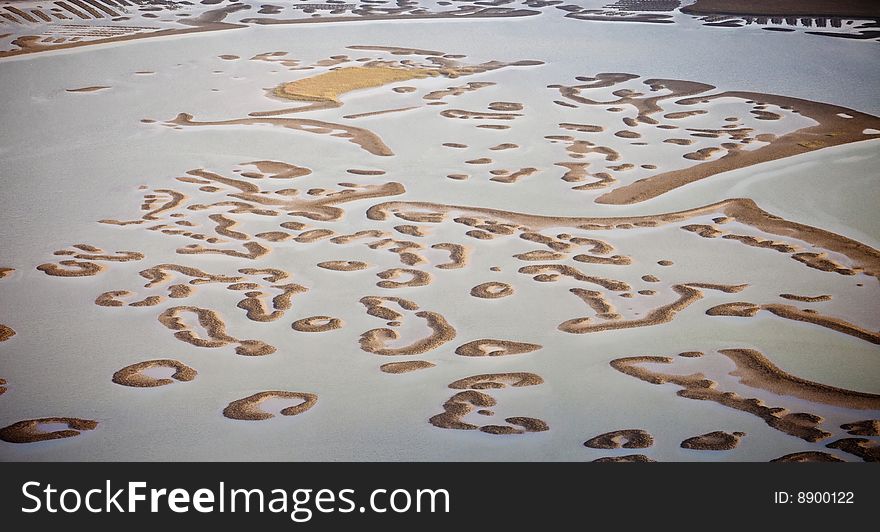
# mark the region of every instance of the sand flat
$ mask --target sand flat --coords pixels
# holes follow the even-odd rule
[[[547,8],[501,16],[426,3],[437,19],[408,24],[413,13],[278,11],[193,9],[194,25],[144,19],[164,34],[124,40],[101,34],[60,42],[24,39],[22,51],[0,59],[0,90],[9,95],[0,140],[2,245],[13,252],[2,260],[0,327],[1,458],[13,460],[177,459],[372,460],[752,460],[828,458],[856,461],[869,457],[871,420],[879,419],[878,222],[872,203],[880,122],[868,41],[735,29],[740,37],[719,45],[718,30],[678,10],[647,25]],[[806,52],[836,73],[828,80],[813,77],[794,61]],[[746,71],[721,59],[724,54],[761,54],[763,61]],[[590,23],[589,53],[570,47]],[[698,374],[715,383],[716,394],[703,391]],[[633,43],[648,41],[659,48],[648,55]],[[502,42],[486,38],[501,29],[511,35]],[[388,434],[410,444],[390,446]]]

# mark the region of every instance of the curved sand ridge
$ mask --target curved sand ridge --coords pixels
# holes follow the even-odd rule
[[[202,127],[207,126],[265,125],[270,125],[292,130],[324,135],[331,135],[349,140],[371,154],[381,156],[390,156],[394,155],[390,148],[376,135],[368,130],[352,126],[310,119],[280,118],[269,117],[263,118],[257,117],[212,121],[193,121],[193,115],[185,113],[179,113],[175,118],[166,122],[166,124],[185,127],[196,126]]]
[[[96,263],[95,261],[124,262],[141,260],[145,257],[142,253],[131,251],[118,251],[114,253],[107,253],[103,249],[87,244],[74,244],[72,249],[64,249],[56,251],[54,255],[71,256],[78,260],[62,260],[57,263],[45,263],[39,265],[35,268],[50,276],[67,277],[79,277],[96,275],[105,270],[105,266]]]
[[[707,310],[706,315],[714,316],[753,317],[761,310],[766,310],[777,316],[792,320],[810,323],[856,337],[874,344],[880,344],[880,331],[871,331],[839,318],[823,315],[813,311],[802,310],[790,305],[772,304],[758,305],[746,302],[733,302],[715,306]]]
[[[647,448],[652,446],[654,442],[653,437],[647,432],[641,429],[621,429],[596,436],[584,442],[584,446],[597,449],[613,449],[624,448],[628,449]]]
[[[21,421],[0,429],[0,440],[12,443],[30,443],[58,439],[70,438],[80,435],[81,431],[94,430],[98,425],[98,421],[77,418],[63,417],[48,417]],[[39,429],[42,424],[65,424],[69,429],[46,432]]]
[[[815,247],[841,254],[851,260],[854,268],[858,268],[868,275],[877,276],[880,272],[880,251],[869,246],[835,233],[775,216],[759,208],[754,201],[746,198],[736,198],[682,211],[643,216],[605,217],[571,217],[534,215],[488,208],[456,206],[426,202],[387,202],[374,205],[367,210],[367,217],[372,220],[384,220],[391,214],[419,209],[432,213],[437,222],[448,216],[483,216],[506,221],[535,230],[559,227],[591,229],[597,228],[654,227],[687,221],[700,216],[717,214],[769,234],[798,239]]]
[[[225,324],[217,313],[211,310],[192,306],[178,306],[169,308],[159,315],[158,320],[166,327],[175,331],[174,337],[197,347],[214,348],[220,347],[230,344],[237,344],[236,353],[243,356],[262,356],[274,353],[276,348],[260,340],[241,340],[227,334]],[[203,338],[187,326],[180,317],[183,313],[191,313],[196,315],[199,324],[206,332],[209,338]]]
[[[238,420],[263,420],[273,418],[274,414],[266,412],[261,408],[261,404],[265,401],[273,399],[291,399],[302,400],[297,404],[283,409],[279,412],[285,416],[294,416],[302,413],[312,408],[317,402],[318,396],[312,393],[280,391],[265,391],[231,402],[223,411],[223,415],[228,418]]]
[[[434,349],[454,339],[456,335],[455,328],[450,325],[443,316],[437,313],[428,311],[417,311],[414,316],[424,319],[431,331],[427,337],[416,340],[402,347],[396,348],[386,347],[386,343],[399,339],[400,335],[397,331],[386,328],[373,329],[363,333],[359,341],[361,349],[372,354],[387,356],[411,356],[424,353]]]
[[[121,369],[114,373],[112,381],[117,384],[133,387],[157,387],[172,384],[176,381],[185,382],[192,381],[197,375],[197,371],[183,363],[176,360],[166,359],[156,359],[133,364]],[[174,371],[170,378],[156,378],[143,373],[144,371],[155,368],[172,368]]]
[[[433,425],[440,428],[466,430],[478,430],[488,433],[502,435],[521,434],[529,432],[541,432],[549,430],[549,426],[542,420],[530,417],[511,417],[505,418],[506,425],[478,425],[464,421],[463,418],[474,411],[482,415],[493,416],[494,412],[486,408],[497,405],[496,399],[486,393],[477,390],[510,387],[525,387],[543,384],[543,378],[531,373],[500,373],[479,375],[457,380],[448,386],[453,389],[465,389],[466,391],[456,393],[442,405],[445,412],[430,417],[429,422]]]
[[[841,425],[841,428],[845,430],[851,435],[870,436],[880,436],[880,419],[874,419],[870,420],[866,420],[848,423]]]
[[[811,442],[827,438],[832,434],[819,428],[823,418],[812,413],[793,413],[785,408],[767,406],[760,399],[743,397],[736,393],[718,389],[718,382],[708,379],[701,373],[686,375],[664,373],[646,368],[645,364],[673,364],[672,357],[640,356],[612,360],[611,366],[623,373],[653,384],[674,383],[682,388],[676,394],[689,399],[713,401],[727,407],[750,413],[764,420],[770,427]],[[726,349],[718,352],[734,362],[737,368],[731,375],[740,377],[740,382],[748,386],[812,402],[853,409],[880,409],[880,396],[871,394],[838,388],[798,378],[787,373],[772,364],[757,351],[742,349]]]
[[[870,440],[866,438],[844,438],[828,444],[825,446],[833,449],[838,449],[861,458],[866,462],[880,462],[880,444],[875,440]]]

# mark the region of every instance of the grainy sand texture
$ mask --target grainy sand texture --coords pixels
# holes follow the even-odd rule
[[[0,0],[0,414],[0,460],[550,461],[599,462],[738,461],[878,461],[880,434],[880,221],[877,214],[880,125],[877,7],[856,1],[456,1],[260,2],[221,0],[178,2]]]

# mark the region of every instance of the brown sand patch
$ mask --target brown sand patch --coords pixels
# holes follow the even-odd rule
[[[529,275],[542,274],[549,271],[552,271],[565,276],[571,277],[576,280],[599,285],[608,290],[615,291],[625,291],[631,289],[629,285],[622,281],[587,275],[575,268],[567,265],[553,264],[543,264],[539,265],[526,266],[519,268],[518,272]]]
[[[880,420],[876,419],[869,419],[871,420],[866,420],[848,423],[841,425],[842,429],[847,431],[850,435],[869,436],[880,436]]]
[[[595,291],[578,288],[572,288],[569,291],[578,297],[588,305],[592,309],[596,312],[596,317],[605,320],[618,320],[622,319],[621,315],[617,313],[613,305],[610,303],[602,292]]]
[[[457,96],[483,88],[495,85],[493,82],[470,82],[465,85],[454,87],[449,87],[444,90],[438,90],[430,92],[423,97],[423,99],[437,101],[450,96]]]
[[[29,443],[74,437],[80,435],[81,431],[96,429],[98,421],[77,418],[61,417],[48,417],[21,421],[0,429],[0,440],[12,443]],[[68,429],[49,432],[44,432],[39,429],[41,424],[62,424],[67,425]]]
[[[362,45],[352,45],[345,48],[354,50],[387,52],[396,55],[412,55],[435,56],[439,57],[444,55],[444,52],[431,50],[404,47],[384,46]]]
[[[640,429],[621,429],[596,436],[584,442],[584,446],[599,449],[616,449],[620,448],[635,449],[647,448],[652,446],[654,442],[652,435],[645,431]]]
[[[334,231],[327,229],[316,229],[312,230],[304,231],[294,238],[295,241],[301,243],[311,243],[331,236],[335,234]]]
[[[524,372],[483,374],[460,379],[449,384],[449,387],[453,389],[467,389],[478,390],[504,388],[508,386],[515,387],[522,387],[542,384],[544,382],[542,378],[534,373]]]
[[[528,432],[541,432],[549,430],[549,426],[540,419],[528,417],[509,417],[504,420],[512,426],[490,424],[479,426],[463,421],[464,417],[475,410],[484,415],[495,415],[485,407],[495,406],[498,402],[491,396],[478,390],[493,388],[502,388],[508,385],[515,387],[533,386],[543,383],[543,379],[532,373],[504,373],[479,375],[458,380],[448,386],[454,389],[467,389],[454,395],[442,405],[444,412],[431,417],[428,421],[433,425],[440,428],[467,430],[479,430],[493,434],[522,434]]]
[[[687,375],[669,374],[647,369],[641,364],[670,364],[674,362],[671,357],[653,356],[640,356],[615,359],[610,364],[614,369],[648,383],[660,385],[668,382],[682,387],[676,395],[690,399],[711,401],[726,407],[746,412],[756,416],[775,429],[810,442],[814,442],[831,436],[831,434],[819,428],[822,418],[814,414],[806,413],[794,413],[784,408],[767,406],[760,399],[743,397],[736,393],[718,389],[718,383],[707,378],[701,373]]]
[[[0,324],[0,342],[6,341],[17,333],[10,327],[4,324]]]
[[[300,332],[325,332],[341,328],[343,324],[342,320],[328,316],[313,316],[298,320],[292,323],[292,328]]]
[[[514,290],[509,284],[501,282],[491,281],[473,287],[470,292],[471,295],[478,298],[489,299],[495,299],[509,296],[513,294]]]
[[[512,120],[524,115],[517,113],[502,113],[494,112],[470,111],[459,109],[448,109],[441,112],[440,115],[449,118],[457,119],[492,120]]]
[[[700,109],[702,110],[696,110],[677,112],[673,112],[662,115],[665,119],[682,119],[690,117],[708,113],[708,111]]]
[[[317,394],[302,392],[274,391],[265,391],[231,402],[223,411],[223,415],[228,418],[238,420],[263,420],[273,418],[274,414],[263,411],[260,404],[269,399],[294,399],[301,400],[301,403],[283,409],[279,412],[285,416],[294,416],[302,413],[313,407],[317,402],[318,398]]]
[[[739,432],[728,433],[723,431],[714,431],[701,435],[688,438],[681,442],[680,446],[685,449],[698,450],[712,450],[716,451],[731,450],[737,447],[741,438],[746,434]]]
[[[317,264],[319,267],[330,270],[337,271],[354,271],[366,269],[368,266],[365,262],[357,261],[344,261],[339,260],[335,261],[325,261]]]
[[[392,268],[375,274],[380,278],[385,280],[378,282],[377,286],[390,289],[409,287],[427,286],[431,281],[431,277],[430,273],[424,271],[406,268]],[[392,280],[404,274],[408,274],[411,276],[410,280],[402,282]]]
[[[355,169],[346,169],[347,173],[350,173],[355,175],[372,176],[384,175],[386,172],[383,170],[356,169]]]
[[[4,267],[0,268],[0,279],[2,279],[11,276],[11,274],[16,270],[13,268]]]
[[[285,311],[290,309],[292,305],[291,300],[294,294],[306,292],[308,289],[297,284],[291,284],[281,285],[272,285],[271,288],[278,290],[282,292],[272,298],[272,303],[273,311],[269,312],[266,302],[263,301],[264,293],[259,291],[246,292],[246,298],[238,302],[237,307],[246,311],[246,315],[250,320],[260,322],[267,322],[276,320],[280,318],[284,315]]]
[[[515,102],[492,102],[488,105],[488,109],[495,111],[518,111],[523,110],[523,104]]]
[[[198,347],[213,348],[220,347],[230,344],[240,344],[236,348],[236,353],[243,356],[262,356],[274,353],[276,348],[259,340],[240,340],[227,334],[225,324],[216,312],[211,310],[192,306],[177,306],[166,309],[158,318],[160,322],[169,329],[176,331],[174,335],[177,339]],[[209,338],[202,338],[181,321],[180,316],[185,313],[191,313],[196,315],[198,322],[207,334]]]
[[[874,440],[870,440],[866,438],[844,438],[828,444],[825,446],[833,449],[838,449],[850,454],[857,456],[866,462],[880,462],[880,443]]]
[[[830,301],[833,297],[830,295],[805,296],[786,293],[784,294],[779,294],[781,298],[802,302],[819,302]]]
[[[86,93],[99,91],[111,88],[108,86],[87,86],[79,88],[71,89],[66,89],[66,92],[75,93]]]
[[[618,463],[645,463],[656,462],[656,461],[642,454],[632,454],[634,455],[629,455],[605,457],[599,458],[592,461],[596,463],[609,463],[613,462]]]
[[[418,106],[409,106],[411,107],[397,108],[387,109],[354,114],[344,115],[343,118],[346,119],[356,119],[377,116],[393,113],[407,111],[419,108]]]
[[[511,173],[503,175],[497,175],[489,179],[492,181],[503,183],[514,183],[521,178],[530,176],[539,171],[537,168],[529,167],[527,168],[521,168],[521,169]],[[483,160],[489,160],[490,163],[492,161],[488,159]],[[468,163],[472,163],[472,161],[468,161]]]
[[[409,300],[397,297],[365,296],[358,301],[365,306],[367,314],[388,321],[395,321],[401,319],[403,315],[395,311],[384,306],[384,302],[396,303],[401,309],[413,311],[419,309],[417,304]]]
[[[845,462],[841,459],[828,453],[817,451],[806,451],[804,452],[800,452],[788,454],[778,458],[772,459],[771,462],[796,462],[800,463],[805,462]]]
[[[171,384],[176,381],[185,382],[192,381],[197,375],[197,371],[190,367],[176,360],[166,359],[160,359],[156,360],[150,360],[130,365],[115,372],[112,378],[113,382],[124,386],[135,387],[156,387]],[[170,368],[175,370],[170,378],[156,378],[143,374],[143,371],[152,368]]]
[[[710,214],[724,215],[730,221],[734,220],[767,233],[796,238],[811,245],[844,255],[853,262],[853,266],[868,275],[875,276],[880,272],[880,252],[867,245],[834,233],[781,218],[762,210],[751,199],[737,198],[683,211],[643,216],[619,217],[569,217],[532,215],[495,209],[446,205],[426,202],[388,202],[375,205],[367,210],[367,218],[374,220],[385,220],[389,211],[396,213],[401,210],[420,209],[430,212],[439,220],[448,214],[460,216],[485,216],[508,221],[537,230],[542,228],[559,227],[569,227],[590,229],[597,228],[609,229],[623,225],[638,226],[645,224],[660,226],[671,223],[679,223],[695,217]]]
[[[602,126],[584,124],[566,123],[560,123],[559,126],[562,129],[571,130],[580,132],[595,133],[603,132],[606,129]]]
[[[281,118],[275,118],[271,117],[263,118],[256,117],[239,119],[212,121],[194,121],[193,116],[185,113],[179,113],[176,118],[166,123],[183,127],[197,126],[256,125],[270,125],[303,132],[328,135],[344,138],[372,154],[382,156],[392,156],[393,152],[377,135],[368,130],[351,126],[309,119]]]
[[[449,243],[439,243],[431,246],[432,249],[444,250],[449,252],[449,256],[450,262],[440,264],[436,265],[436,268],[443,269],[457,269],[465,267],[467,263],[467,248],[459,244]]]
[[[790,107],[805,117],[817,121],[817,125],[802,128],[775,138],[765,145],[753,150],[730,150],[720,158],[698,164],[684,170],[677,170],[658,174],[611,191],[596,199],[597,203],[614,204],[631,204],[651,199],[676,188],[723,172],[806,153],[824,148],[866,140],[872,137],[863,133],[866,128],[880,128],[880,118],[838,106],[782,96],[741,91],[728,91],[681,99],[676,102],[682,105],[704,104],[720,98],[734,98],[759,101],[782,107]],[[647,80],[657,86],[666,86],[672,80]],[[715,87],[696,84],[695,89],[699,92],[709,91]],[[673,90],[673,95],[682,96],[686,94]],[[842,118],[840,113],[854,117],[850,119]],[[759,118],[776,118],[762,114]]]
[[[388,348],[384,346],[387,342],[399,339],[400,335],[392,329],[383,328],[369,330],[362,334],[359,342],[362,350],[378,355],[389,356],[410,356],[424,353],[434,349],[454,339],[456,335],[455,329],[447,322],[443,316],[437,313],[428,311],[419,311],[414,315],[425,320],[432,332],[429,336],[415,341],[406,346],[398,348]],[[367,308],[375,311],[379,307]],[[368,304],[362,298],[361,303]]]
[[[423,237],[427,235],[423,232],[424,228],[415,225],[403,224],[394,227],[395,231],[409,236],[418,237]]]
[[[240,57],[236,55],[230,54],[223,54],[218,56],[218,58],[229,61],[234,60],[240,59]]]
[[[758,305],[746,302],[735,302],[714,306],[705,312],[709,316],[753,317],[761,310],[766,310],[775,315],[786,319],[814,324],[876,344],[880,344],[880,332],[869,330],[839,318],[825,315],[812,311],[799,309],[791,305],[773,304]]]
[[[520,147],[516,144],[510,143],[503,143],[489,148],[490,151],[499,151],[519,148]]]
[[[565,258],[565,254],[547,250],[534,250],[529,252],[512,255],[515,258],[525,261],[535,261],[558,260]]]
[[[535,344],[493,339],[481,339],[466,343],[456,348],[455,352],[457,355],[469,357],[480,357],[487,356],[491,357],[513,355],[532,352],[541,349],[541,345]]]
[[[54,255],[68,255],[80,260],[63,260],[56,263],[47,263],[39,265],[35,268],[51,276],[74,277],[93,276],[104,271],[105,267],[91,261],[101,261],[122,262],[142,260],[144,256],[142,253],[130,251],[118,251],[112,254],[108,254],[101,249],[87,244],[75,244],[72,250],[67,249],[56,251]]]
[[[275,161],[262,160],[260,161],[254,161],[246,163],[242,163],[242,165],[252,165],[257,167],[260,172],[267,174],[270,179],[290,179],[304,176],[312,173],[310,169],[283,162]]]
[[[759,0],[698,0],[692,4],[681,9],[683,13],[698,15],[726,14],[731,15],[770,16],[791,17],[795,16],[859,18],[864,17],[880,17],[880,7],[872,2],[815,0],[778,0],[769,4]]]
[[[427,361],[420,361],[415,361],[397,362],[384,364],[380,366],[380,371],[385,373],[396,374],[405,373],[435,367],[435,364]]]
[[[99,295],[95,300],[95,304],[99,306],[110,307],[121,307],[127,304],[119,298],[134,295],[130,291],[124,290],[114,290],[105,292]],[[160,296],[149,296],[141,300],[133,302],[127,303],[128,306],[136,307],[153,306],[160,304],[165,299]]]

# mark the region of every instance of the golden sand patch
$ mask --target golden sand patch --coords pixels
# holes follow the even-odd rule
[[[373,66],[369,67],[345,67],[280,85],[274,91],[275,96],[287,99],[301,101],[325,101],[338,102],[339,95],[356,90],[377,87],[388,84],[415,79],[424,78],[436,73],[425,69],[409,68],[394,68],[383,66]]]

